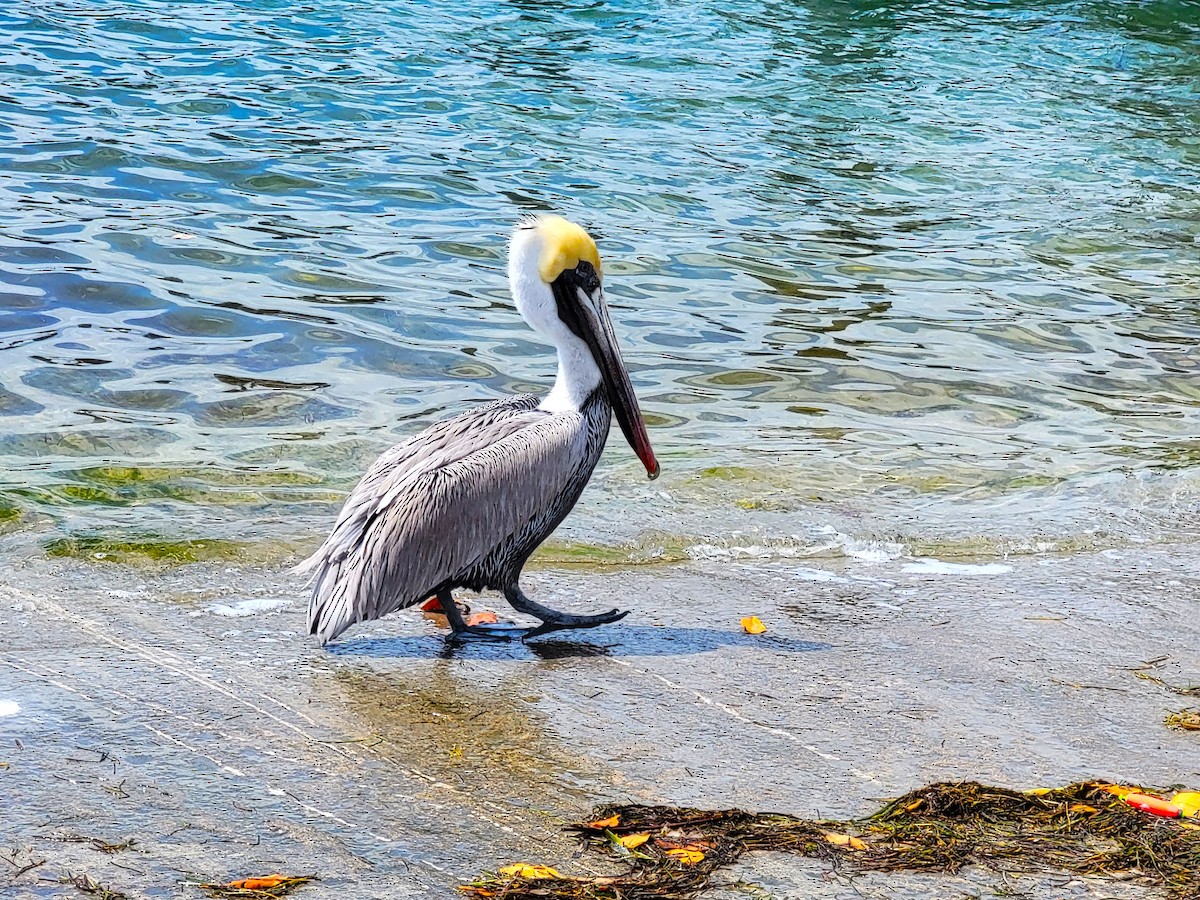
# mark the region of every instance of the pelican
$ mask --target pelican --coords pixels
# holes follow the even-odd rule
[[[556,346],[558,362],[556,381],[547,396],[520,395],[493,401],[436,424],[381,454],[352,491],[326,541],[295,570],[312,578],[308,630],[325,645],[350,627],[437,596],[451,626],[451,639],[510,637],[512,632],[467,625],[451,596],[456,589],[501,591],[513,608],[542,622],[519,635],[525,639],[563,629],[591,628],[620,620],[628,611],[581,615],[559,612],[527,598],[518,583],[528,557],[554,531],[575,505],[601,456],[614,412],[624,436],[653,480],[660,470],[625,366],[620,354],[603,295],[601,263],[595,242],[582,227],[555,215],[523,220],[510,242],[508,277],[516,307],[528,325]]]

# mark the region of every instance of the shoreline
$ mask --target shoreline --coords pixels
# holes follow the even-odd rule
[[[0,665],[19,713],[2,719],[9,843],[45,858],[44,872],[81,871],[136,898],[177,894],[179,880],[220,880],[268,871],[314,872],[346,898],[443,895],[483,871],[522,859],[577,872],[573,844],[558,828],[601,802],[643,802],[840,816],[865,814],[878,801],[932,781],[970,779],[1027,789],[1095,777],[1152,784],[1200,784],[1196,734],[1167,730],[1164,715],[1188,703],[1134,671],[1163,656],[1148,672],[1172,685],[1200,682],[1200,633],[1193,618],[1200,571],[1195,545],[1008,559],[1004,571],[953,563],[916,565],[910,560],[715,560],[603,571],[541,570],[528,574],[529,592],[569,609],[633,608],[622,624],[527,645],[478,645],[447,651],[436,628],[412,610],[358,628],[325,651],[302,634],[303,590],[297,580],[274,569],[203,564],[160,570],[29,559],[16,563],[0,595]],[[106,855],[53,837],[69,833],[136,842],[137,854]],[[60,888],[31,879],[32,871],[6,885],[17,900],[51,895]],[[771,861],[771,878],[813,879],[811,862]],[[916,883],[936,897],[945,886],[936,876],[896,878],[909,898]],[[737,619],[753,613],[768,624],[766,636],[744,635]],[[474,601],[505,615],[503,600]]]

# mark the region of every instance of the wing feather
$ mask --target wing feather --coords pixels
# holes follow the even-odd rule
[[[356,622],[375,619],[426,598],[436,587],[465,573],[544,514],[570,480],[582,457],[586,436],[583,418],[578,412],[550,413],[532,408],[532,403],[505,401],[449,421],[389,450],[372,465],[349,497],[332,532],[321,548],[296,569],[315,573],[308,626],[325,644]]]

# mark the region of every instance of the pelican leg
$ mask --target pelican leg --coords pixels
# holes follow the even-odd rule
[[[506,598],[516,611],[541,619],[542,624],[526,632],[523,636],[523,640],[560,630],[592,628],[618,621],[627,615],[628,611],[611,610],[606,613],[591,615],[578,615],[558,612],[529,599],[516,584],[504,590]]]
[[[467,625],[453,598],[450,590],[443,590],[438,593],[439,602],[451,628],[451,633],[447,636],[446,641],[481,640],[504,641],[523,637],[525,630],[511,626]]]

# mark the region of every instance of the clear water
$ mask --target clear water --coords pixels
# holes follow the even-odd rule
[[[1052,541],[1161,540],[1200,532],[1200,4],[1192,2],[516,2],[459,3],[26,1],[0,6],[0,517],[15,534],[313,537],[362,468],[382,447],[471,402],[550,385],[553,359],[511,309],[502,268],[507,233],[524,212],[553,209],[581,220],[599,237],[615,319],[665,473],[650,487],[617,437],[567,534],[588,542],[685,540],[720,551],[746,531],[762,546],[855,547],[858,540],[954,541],[979,551]]]

